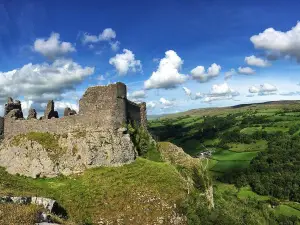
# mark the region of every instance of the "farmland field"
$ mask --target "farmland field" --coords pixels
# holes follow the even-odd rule
[[[267,189],[261,189],[256,182],[266,182],[277,174],[269,172],[271,177],[257,173],[256,170],[251,170],[254,174],[247,178],[248,168],[261,165],[259,160],[264,161],[272,149],[283,148],[296,146],[297,140],[300,144],[300,102],[292,101],[270,103],[249,105],[223,108],[193,110],[186,112],[172,115],[168,115],[158,119],[150,121],[150,132],[161,141],[169,141],[183,148],[184,151],[195,157],[202,152],[210,152],[205,163],[218,190],[225,188],[235,193],[236,198],[243,201],[249,198],[254,198],[259,201],[269,201],[274,196],[281,203],[272,209],[275,215],[296,216],[300,218],[300,208],[298,203],[292,200],[300,198],[291,196],[300,196],[300,189],[295,188],[300,186],[298,179],[300,170],[296,169],[294,181],[288,182],[296,182],[292,188],[293,194],[286,195],[285,184],[274,192],[270,188],[270,184],[265,184]],[[298,151],[297,147],[285,156],[279,156],[285,151],[278,151],[272,160],[280,160],[285,169],[294,166],[297,168],[297,164],[292,164],[295,160],[292,154]],[[229,181],[236,182],[236,185],[240,186],[247,185],[236,189],[232,189],[233,186],[226,186]],[[277,183],[289,175],[281,175],[273,181]],[[289,163],[285,163],[282,157],[291,157]],[[244,175],[236,180],[237,174],[243,173]],[[257,176],[253,182],[251,176]],[[288,196],[291,201],[285,201]],[[273,162],[267,161],[263,163]]]

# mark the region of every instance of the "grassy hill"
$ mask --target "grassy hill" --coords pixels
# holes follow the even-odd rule
[[[278,145],[272,146],[271,144],[277,141],[280,146],[280,139],[286,139],[286,147],[291,146],[300,140],[300,101],[279,101],[254,104],[247,104],[221,108],[197,109],[162,117],[162,118],[150,121],[150,130],[157,140],[164,141],[169,141],[183,148],[185,152],[193,156],[199,155],[200,152],[212,151],[212,155],[207,158],[207,166],[213,178],[216,190],[224,188],[227,184],[219,181],[225,181],[224,177],[234,174],[238,174],[242,171],[246,171],[252,166],[251,162],[259,156],[262,152],[266,154],[262,157],[268,157],[269,152]],[[290,207],[291,202],[286,202],[286,199],[279,199],[280,205],[274,210],[269,210],[279,218],[282,216],[295,216],[299,218],[299,209]],[[267,197],[255,193],[248,187],[247,191],[238,187],[237,190],[232,190],[233,196],[242,201],[254,197],[258,202],[270,200],[271,196]],[[296,168],[297,162],[288,161],[286,165],[282,164],[284,170],[287,165],[292,168]],[[295,192],[300,194],[297,188],[300,184],[295,181]],[[261,155],[259,160],[263,160]],[[246,198],[241,198],[241,196],[246,196]],[[289,152],[295,152],[295,150]]]

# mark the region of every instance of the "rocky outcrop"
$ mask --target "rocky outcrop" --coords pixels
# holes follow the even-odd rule
[[[77,111],[70,109],[72,108],[66,107],[68,108],[65,108],[64,112],[64,116],[69,116],[78,114],[75,112]]]
[[[30,110],[29,108],[28,114],[28,118],[27,116],[28,121],[30,119],[37,119],[37,114],[36,110],[31,108]]]
[[[61,135],[46,133],[30,133],[26,135],[20,135],[4,140],[0,146],[0,166],[5,167],[8,172],[12,174],[20,174],[33,177],[53,177],[60,174],[67,175],[84,171],[87,168],[102,166],[117,166],[133,162],[135,158],[135,148],[130,138],[129,134],[124,134],[124,128],[117,130],[106,129],[102,130],[95,130],[83,129]]]
[[[52,217],[54,215],[62,219],[66,219],[68,218],[66,210],[60,205],[59,206],[58,202],[52,199],[41,197],[37,197],[17,196],[13,196],[15,197],[9,196],[0,196],[0,204],[11,204],[24,205],[28,205],[32,204],[35,205],[40,206],[45,210],[39,211],[39,212],[37,216],[37,224],[50,224],[54,225]]]
[[[59,118],[58,113],[57,111],[54,111],[54,102],[55,101],[52,100],[48,101],[48,102],[44,115],[44,119],[50,119],[54,117],[55,118]]]

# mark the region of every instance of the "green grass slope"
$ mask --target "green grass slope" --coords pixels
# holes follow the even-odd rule
[[[180,203],[185,199],[187,192],[185,183],[176,168],[168,163],[150,161],[146,159],[138,158],[134,163],[120,167],[110,168],[104,167],[86,170],[82,175],[49,179],[34,179],[10,175],[3,170],[5,169],[0,169],[0,195],[29,196],[42,196],[56,199],[67,211],[70,218],[68,223],[81,224],[96,224],[100,221],[113,221],[122,220],[124,224],[152,224],[156,221],[157,217],[163,217],[166,219],[165,224],[168,224],[167,219],[176,210],[173,206]]]

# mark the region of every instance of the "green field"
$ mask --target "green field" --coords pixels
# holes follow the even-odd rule
[[[209,170],[216,187],[221,193],[228,192],[232,193],[241,201],[246,201],[250,198],[265,202],[270,200],[270,196],[256,194],[249,186],[240,188],[217,181],[216,179],[221,178],[225,175],[238,171],[244,171],[249,167],[251,162],[259,153],[268,151],[271,139],[277,135],[284,135],[292,137],[296,137],[300,136],[300,101],[287,101],[267,104],[258,104],[236,107],[200,109],[172,115],[165,116],[157,120],[150,121],[150,131],[162,140],[167,140],[174,143],[183,148],[184,151],[193,156],[197,156],[200,152],[213,151],[212,155],[204,163]],[[275,215],[295,216],[299,217],[300,207],[298,203],[281,199],[280,205],[271,210],[275,213]]]
[[[265,201],[270,199],[270,196],[265,196],[259,195],[252,191],[250,187],[244,187],[240,189],[237,195],[238,198],[241,199],[245,200],[246,199],[250,198],[254,198],[260,201]]]

